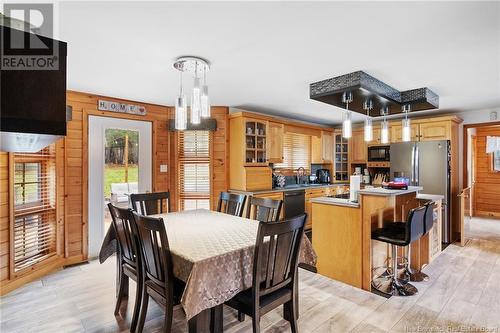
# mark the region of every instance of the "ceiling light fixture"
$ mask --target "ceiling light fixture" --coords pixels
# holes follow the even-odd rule
[[[402,111],[405,115],[405,117],[402,121],[402,140],[403,142],[407,142],[411,141],[411,128],[410,119],[408,119],[408,114],[411,110],[411,106],[410,104],[406,104],[402,106]]]
[[[381,125],[381,143],[385,144],[389,143],[389,127],[388,125],[386,116],[389,114],[389,108],[390,107],[386,106],[381,110],[381,114],[383,117],[383,121]]]
[[[182,78],[183,71],[180,71],[180,90],[179,95],[176,99],[175,108],[175,128],[178,130],[185,130],[187,127],[187,112],[186,97],[183,93]]]
[[[349,110],[349,103],[353,102],[353,97],[351,92],[344,92],[342,96],[342,102],[346,104],[346,112],[344,113],[343,114],[342,135],[345,138],[351,138],[352,136],[352,126],[351,113]]]
[[[201,117],[204,118],[209,118],[211,114],[209,98],[208,93],[208,86],[206,80],[207,77],[206,72],[206,68],[205,66],[203,73],[203,85],[202,87],[200,100],[201,106]]]
[[[175,69],[179,70],[181,73],[186,72],[190,72],[194,78],[193,87],[191,96],[190,115],[190,123],[196,125],[201,123],[201,117],[206,118],[210,117],[210,108],[208,92],[208,88],[206,81],[207,72],[210,68],[209,62],[203,58],[190,56],[184,56],[176,59],[173,65]],[[182,74],[181,76],[181,95],[176,99],[175,125],[175,129],[180,130],[185,130],[187,126],[187,108],[185,96],[182,93]],[[203,73],[204,83],[202,88],[199,76]]]
[[[365,142],[369,142],[373,140],[373,131],[372,120],[370,116],[370,111],[373,107],[373,103],[371,99],[368,99],[364,101],[363,107],[366,111],[366,115],[364,129],[364,138]]]

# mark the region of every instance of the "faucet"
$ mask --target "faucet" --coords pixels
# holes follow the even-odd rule
[[[300,177],[305,175],[305,168],[303,167],[299,167],[296,171],[297,175],[296,176],[296,183],[299,184],[300,184]]]

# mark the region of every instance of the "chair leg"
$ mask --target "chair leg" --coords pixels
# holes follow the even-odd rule
[[[143,282],[142,284],[141,278],[137,277],[136,292],[135,301],[132,319],[130,329],[131,332],[134,332],[136,328],[140,310],[141,306],[142,294]]]
[[[167,304],[166,309],[165,307],[164,322],[164,332],[169,333],[171,332],[172,325],[173,309],[172,304]],[[169,303],[168,300],[167,303]]]
[[[141,305],[140,308],[139,316],[136,329],[136,332],[141,333],[142,333],[144,327],[145,319],[147,312],[149,297],[145,285],[142,289]]]
[[[295,302],[296,301],[292,300],[283,305],[284,309],[285,317],[286,321],[287,319],[290,323],[291,331],[292,333],[296,333],[297,331],[297,319],[295,306]]]
[[[245,321],[245,314],[243,312],[239,311],[238,312],[238,321],[241,322]]]
[[[128,293],[129,292],[124,289],[128,289],[128,278],[129,277],[122,273],[119,279],[119,284],[117,298],[114,312],[114,316],[119,314],[120,307],[123,300]]]
[[[260,333],[260,315],[257,308],[257,310],[253,313],[252,319],[253,333]]]

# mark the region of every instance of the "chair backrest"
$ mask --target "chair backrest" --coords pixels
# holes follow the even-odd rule
[[[405,225],[406,229],[406,241],[408,244],[420,238],[424,233],[424,220],[426,208],[425,206],[422,206],[409,210],[407,221]]]
[[[236,216],[242,217],[246,199],[246,195],[242,194],[237,194],[222,192],[221,191],[218,204],[217,211],[220,212]]]
[[[433,215],[434,209],[434,201],[433,203],[432,201],[425,204],[424,207],[426,207],[425,213],[424,216],[424,234],[427,234],[432,228],[434,224],[434,213]]]
[[[247,212],[247,218],[248,218],[264,222],[275,222],[279,221],[279,219],[283,201],[281,200],[275,200],[267,198],[262,198],[250,197]]]
[[[109,202],[108,206],[113,222],[112,222],[114,226],[122,259],[127,263],[136,268],[138,264],[138,254],[137,231],[132,209],[117,208]]]
[[[173,276],[172,263],[167,235],[164,222],[162,218],[154,218],[140,215],[135,212],[133,213],[137,226],[137,231],[138,235],[140,252],[144,268],[145,278],[166,289],[168,298],[173,295]]]
[[[167,205],[167,209],[166,212],[170,212],[170,197],[169,192],[158,192],[154,193],[149,193],[131,194],[130,199],[132,206],[133,210],[142,215],[151,215],[164,213],[164,205]]]
[[[254,300],[257,300],[260,296],[265,295],[282,288],[293,286],[298,263],[299,252],[304,232],[304,225],[308,214],[303,214],[283,221],[279,223],[269,222],[260,222],[257,235],[253,266],[253,289],[252,289]]]

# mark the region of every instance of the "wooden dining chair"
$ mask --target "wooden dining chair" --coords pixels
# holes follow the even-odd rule
[[[138,254],[138,246],[137,229],[134,218],[132,209],[125,209],[116,207],[109,203],[108,206],[112,219],[113,226],[115,230],[120,255],[116,258],[120,261],[118,264],[118,272],[119,276],[117,280],[119,284],[116,304],[114,314],[118,315],[122,301],[128,295],[129,277],[137,283],[136,295],[131,324],[130,331],[134,332],[136,327],[139,314],[141,294],[142,294],[142,274],[140,257]]]
[[[236,194],[225,192],[221,192],[220,195],[217,208],[217,211],[220,212],[236,216],[241,217],[243,216],[244,206],[245,208],[246,195],[242,194]]]
[[[279,221],[282,205],[283,201],[266,198],[258,198],[253,196],[249,198],[249,202],[246,217],[252,219],[264,222],[275,222]]]
[[[167,332],[171,331],[173,315],[173,306],[179,304],[184,287],[183,282],[174,278],[173,274],[172,263],[168,240],[163,219],[143,216],[133,212],[137,226],[137,230],[144,274],[144,284],[142,289],[141,302],[141,307],[137,327],[137,332],[142,332],[148,307],[149,296],[165,310],[163,331]]]
[[[130,199],[132,206],[133,210],[142,215],[151,215],[164,213],[164,205],[168,206],[166,212],[171,212],[170,197],[169,192],[157,192],[155,193],[147,193],[131,194]]]
[[[279,306],[284,305],[284,318],[290,322],[292,333],[297,332],[297,315],[298,309],[296,308],[298,293],[296,282],[299,252],[304,232],[304,227],[307,214],[303,214],[279,223],[267,222],[260,222],[257,235],[256,244],[254,252],[252,288],[239,293],[226,304],[242,313],[252,316],[253,333],[260,333],[260,317]]]

